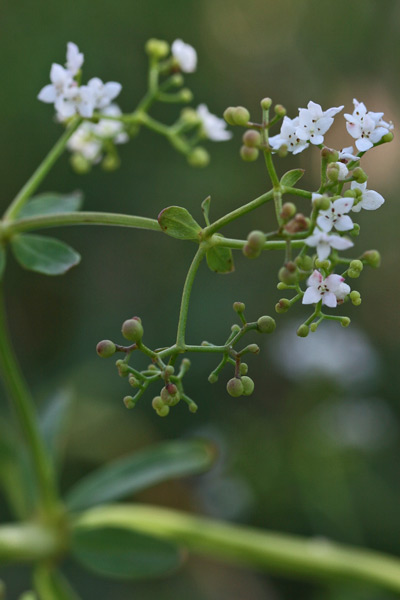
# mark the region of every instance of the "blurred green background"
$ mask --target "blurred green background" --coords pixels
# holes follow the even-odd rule
[[[195,247],[155,233],[107,228],[68,228],[56,232],[84,255],[82,264],[63,278],[48,278],[23,272],[10,260],[7,269],[7,298],[14,343],[28,379],[43,407],[55,394],[73,394],[75,404],[62,483],[64,489],[97,465],[160,440],[201,435],[216,440],[220,459],[210,474],[161,486],[141,496],[140,500],[189,510],[273,530],[324,537],[400,555],[399,468],[399,288],[398,271],[400,210],[397,197],[399,146],[397,141],[368,153],[363,165],[370,175],[368,187],[379,191],[387,201],[378,213],[360,213],[361,234],[353,253],[378,247],[384,259],[380,271],[366,270],[354,286],[364,297],[360,308],[346,307],[353,323],[350,329],[323,326],[313,337],[298,341],[293,332],[308,314],[300,305],[278,319],[277,333],[265,340],[260,356],[248,359],[256,387],[253,397],[232,399],[225,392],[228,370],[213,387],[206,381],[215,361],[198,356],[194,360],[186,390],[201,406],[195,416],[179,405],[168,419],[158,419],[150,405],[151,393],[129,414],[120,400],[128,392],[126,380],[119,380],[111,361],[100,362],[95,353],[96,342],[106,337],[118,341],[121,322],[134,314],[142,316],[148,346],[165,346],[174,339],[181,289]],[[185,80],[196,96],[194,105],[204,101],[219,116],[228,105],[245,104],[257,121],[260,99],[267,95],[286,106],[291,117],[311,99],[326,108],[343,104],[351,113],[353,96],[397,123],[399,114],[400,4],[397,0],[301,0],[230,0],[127,1],[86,0],[19,2],[1,2],[0,68],[2,73],[0,170],[2,207],[6,206],[62,132],[53,119],[53,109],[35,100],[38,92],[47,82],[51,62],[64,62],[66,41],[75,41],[85,55],[84,76],[120,81],[124,87],[118,101],[124,111],[132,110],[145,91],[147,64],[143,49],[147,38],[182,39],[198,49],[198,71]],[[214,218],[264,192],[268,184],[262,162],[246,164],[239,159],[240,131],[231,143],[208,144],[213,160],[205,170],[193,170],[162,138],[143,130],[138,138],[120,149],[122,165],[116,173],[105,173],[98,167],[86,176],[75,175],[64,155],[40,189],[67,192],[80,188],[85,194],[85,209],[121,212],[153,217],[170,204],[184,205],[200,220],[200,202],[210,193]],[[286,580],[191,557],[180,572],[155,582],[117,584],[90,576],[71,563],[64,568],[83,598],[119,599],[140,598],[211,600],[292,600],[391,600],[394,594],[347,584],[326,585]],[[197,344],[204,338],[220,344],[234,320],[232,301],[246,301],[248,319],[271,313],[282,292],[276,291],[276,273],[284,257],[267,253],[256,261],[247,261],[238,252],[234,275],[215,276],[203,266],[195,283],[189,315],[188,341]],[[243,238],[252,228],[273,229],[273,206],[267,206],[223,231]],[[318,152],[312,150],[278,164],[279,173],[298,166],[308,169],[304,183],[315,190],[318,179]],[[12,599],[29,585],[26,570],[2,569]],[[340,114],[325,141],[338,148],[352,143]],[[168,123],[175,119],[178,108],[171,106],[154,113]],[[0,513],[5,520],[11,517],[1,500]]]

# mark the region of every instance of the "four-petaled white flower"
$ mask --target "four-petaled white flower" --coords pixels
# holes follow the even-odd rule
[[[191,73],[195,71],[197,66],[197,51],[190,45],[184,42],[180,39],[176,39],[173,43],[171,47],[171,51],[173,56],[178,63],[181,70],[186,73]]]
[[[339,160],[342,161],[356,161],[360,158],[358,156],[354,154],[353,146],[348,146],[350,147],[346,147],[339,151]]]
[[[62,101],[70,88],[74,85],[74,81],[70,72],[59,64],[53,62],[50,72],[50,79],[51,83],[43,87],[38,94],[38,99],[46,103],[54,103],[57,110],[57,102]]]
[[[232,137],[232,133],[226,129],[227,124],[224,119],[222,119],[211,113],[209,111],[205,104],[200,104],[197,108],[197,113],[201,120],[201,123],[205,134],[210,140],[217,141],[226,141]]]
[[[355,143],[358,150],[364,152],[373,147],[373,145],[380,141],[382,137],[388,133],[393,127],[392,123],[388,123],[382,119],[384,112],[377,112],[367,111],[365,104],[353,98],[354,109],[353,114],[345,114],[344,116],[347,121],[346,125],[348,133],[357,140]]]
[[[344,250],[348,249],[354,245],[351,241],[343,237],[334,234],[330,235],[322,231],[317,230],[312,235],[305,239],[306,244],[311,247],[316,247],[319,260],[324,260],[328,258],[331,252],[331,248],[339,250]]]
[[[106,108],[119,94],[122,88],[121,84],[113,81],[105,83],[99,78],[96,77],[89,80],[87,86],[89,90],[94,108],[100,110]]]
[[[76,44],[72,42],[67,42],[67,56],[66,67],[73,77],[77,74],[81,67],[84,61],[84,57],[83,53],[79,52],[79,48]]]
[[[277,150],[285,145],[290,153],[297,154],[301,152],[309,146],[309,142],[302,139],[296,134],[299,123],[299,117],[292,119],[286,116],[285,116],[282,123],[280,133],[269,138],[269,143],[272,149]]]
[[[332,202],[330,208],[326,210],[320,211],[317,221],[318,226],[325,232],[329,232],[334,226],[337,231],[348,231],[354,228],[352,220],[347,214],[351,209],[355,198],[345,197],[344,198],[340,198]]]
[[[296,133],[299,138],[304,141],[308,141],[315,145],[319,145],[323,143],[325,134],[331,126],[334,120],[333,117],[345,107],[343,106],[330,108],[325,111],[323,111],[320,105],[310,101],[307,106],[307,109],[301,108],[299,110],[299,121]]]
[[[361,191],[361,200],[352,206],[352,211],[359,212],[363,209],[368,210],[375,210],[379,208],[385,201],[383,197],[377,192],[366,188],[367,182],[360,184],[356,182],[351,182],[351,189],[357,189]]]
[[[322,275],[319,271],[315,270],[314,271],[307,281],[308,288],[304,294],[302,301],[303,304],[315,304],[322,300],[322,303],[331,308],[336,307],[338,303],[342,303],[344,299],[350,292],[350,287],[344,282],[344,278],[337,274],[332,274],[324,279]]]

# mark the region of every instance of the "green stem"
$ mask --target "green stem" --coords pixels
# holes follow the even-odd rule
[[[53,530],[42,525],[31,523],[25,523],[21,524],[14,524],[4,525],[0,527],[0,562],[28,562],[41,560],[53,557],[59,553],[62,548],[60,546],[60,540]]]
[[[226,225],[245,214],[257,208],[263,204],[267,202],[273,198],[273,190],[270,191],[262,195],[248,203],[222,217],[203,230],[204,238],[208,238],[214,233]]]
[[[227,247],[233,249],[241,249],[247,244],[247,240],[243,240],[227,238],[219,236],[213,236],[212,241],[213,245]],[[266,241],[263,246],[263,250],[285,250],[288,242],[286,241]],[[300,248],[304,247],[304,241],[300,240],[291,241],[292,248]]]
[[[113,213],[91,212],[73,212],[69,213],[63,213],[43,215],[22,219],[5,224],[1,228],[1,238],[6,239],[17,233],[38,229],[63,226],[76,225],[108,225],[138,228],[161,232],[162,231],[156,219],[136,216]]]
[[[34,403],[23,377],[8,336],[3,295],[3,291],[0,285],[0,365],[5,386],[10,398],[18,420],[30,450],[33,466],[36,476],[39,491],[41,508],[45,510],[47,515],[53,514],[58,507],[56,483],[52,463],[39,432],[36,412]]]
[[[9,206],[4,215],[3,219],[8,221],[14,219],[25,204],[32,195],[63,152],[69,139],[77,129],[82,122],[82,118],[76,116],[75,118],[32,175],[25,184]]]
[[[206,252],[206,248],[200,245],[194,257],[187,274],[182,294],[180,310],[177,333],[176,345],[178,350],[184,351],[185,347],[185,333],[189,306],[190,296],[195,277],[200,264],[203,259]]]
[[[138,505],[130,506],[113,505],[88,510],[75,523],[76,528],[121,527],[145,533],[184,544],[193,552],[244,565],[293,577],[305,577],[312,580],[325,579],[349,579],[378,585],[400,592],[400,560],[380,553],[351,547],[320,539],[305,539],[300,537],[260,531],[253,528],[225,523],[210,519],[192,516],[184,513],[167,509]]]

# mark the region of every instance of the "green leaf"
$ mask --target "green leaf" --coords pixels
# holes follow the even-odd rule
[[[2,245],[0,245],[0,281],[3,277],[6,265],[6,250],[4,246]]]
[[[50,400],[41,414],[39,422],[41,433],[44,441],[49,451],[54,459],[55,464],[59,467],[65,443],[65,436],[66,430],[70,422],[72,410],[72,406],[75,398],[71,390],[65,389],[60,389]]]
[[[191,215],[185,208],[177,206],[172,206],[162,210],[158,217],[158,222],[162,230],[169,235],[175,238],[181,239],[198,240],[198,235],[201,229],[200,225],[195,221]]]
[[[28,234],[21,234],[13,237],[11,241],[12,250],[16,259],[23,268],[48,275],[58,275],[63,274],[80,262],[81,257],[75,250],[63,242],[54,238]]]
[[[192,441],[179,441],[167,442],[151,448],[139,451],[133,455],[116,461],[97,470],[81,480],[67,495],[66,502],[70,510],[80,510],[96,505],[122,498],[131,495],[158,483],[172,478],[181,477],[204,471],[210,467],[215,457],[214,449],[209,443],[194,440]]]
[[[282,177],[280,181],[281,185],[285,186],[290,187],[294,186],[297,181],[304,175],[305,171],[304,169],[294,169],[285,173]]]
[[[177,568],[181,562],[181,555],[178,547],[169,542],[140,533],[120,528],[84,528],[75,530],[72,537],[72,554],[84,567],[98,574],[113,578],[126,579],[141,579],[155,577],[171,571]]]
[[[49,214],[79,211],[83,202],[83,195],[78,191],[64,195],[50,192],[35,196],[22,208],[18,215],[18,219],[20,219],[37,216],[45,214]]]
[[[208,266],[211,271],[222,274],[226,274],[230,273],[234,271],[234,265],[232,252],[230,248],[219,246],[215,246],[206,251],[206,258]],[[215,234],[221,237],[224,237],[220,234]]]
[[[78,596],[69,583],[61,573],[53,568],[41,565],[35,570],[34,579],[35,588],[41,600],[80,600]],[[38,598],[35,595],[34,598]]]
[[[211,201],[211,196],[209,196],[202,202],[201,206],[205,221],[207,226],[211,225],[210,224],[209,216]]]

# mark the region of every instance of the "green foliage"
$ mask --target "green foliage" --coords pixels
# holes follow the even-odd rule
[[[192,240],[198,241],[199,237],[198,236],[201,230],[200,226],[185,208],[177,206],[172,206],[162,210],[158,217],[158,221],[161,228],[164,232],[172,237],[179,239]]]
[[[297,181],[299,181],[303,176],[306,170],[302,169],[294,169],[285,173],[282,177],[279,183],[283,186],[291,187],[295,185]]]
[[[28,234],[20,234],[13,237],[11,241],[11,245],[15,258],[23,268],[47,275],[58,275],[66,273],[71,268],[79,263],[81,259],[80,255],[71,247],[58,239],[36,235]]]
[[[54,214],[66,212],[73,212],[81,209],[83,202],[83,196],[80,191],[65,195],[52,192],[48,192],[32,197],[22,208],[18,215],[18,219],[22,219],[47,214]]]
[[[230,248],[219,246],[214,246],[208,250],[206,254],[206,258],[207,264],[211,271],[222,274],[226,274],[230,273],[234,271],[234,264],[232,252]]]

